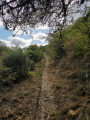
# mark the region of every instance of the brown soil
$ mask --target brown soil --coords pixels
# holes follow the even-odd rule
[[[90,118],[90,113],[89,109],[90,105],[89,93],[87,89],[86,92],[85,90],[86,94],[81,90],[85,85],[85,83],[80,83],[80,81],[76,78],[74,74],[75,74],[75,70],[69,69],[69,66],[67,66],[67,70],[65,64],[57,64],[57,65],[51,62],[50,60],[46,59],[46,62],[45,67],[43,73],[42,86],[40,98],[39,103],[39,108],[37,114],[37,119],[35,120],[89,120]]]
[[[52,89],[52,82],[50,78],[52,74],[49,70],[49,65],[48,58],[46,58],[45,68],[44,68],[42,80],[42,86],[40,98],[39,103],[39,108],[37,114],[37,119],[35,120],[48,120],[48,119],[50,116],[50,114],[54,114],[52,113],[56,112],[57,106],[55,102],[54,93],[54,91]]]

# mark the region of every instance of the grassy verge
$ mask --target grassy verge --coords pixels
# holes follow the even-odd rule
[[[57,104],[58,108],[56,113],[50,116],[49,120],[89,120],[90,115],[89,111],[90,99],[90,94],[89,90],[90,86],[89,81],[89,76],[82,71],[87,69],[81,69],[81,67],[80,66],[78,73],[75,68],[70,69],[70,65],[67,66],[67,64],[63,64],[63,60],[62,63],[60,65],[54,66],[53,63],[50,67],[51,69],[51,66],[54,73],[52,83],[53,83],[53,87],[55,98],[55,100]]]
[[[20,83],[12,85],[14,86],[10,88],[8,88],[8,93],[6,90],[0,91],[0,120],[35,120],[36,116],[36,114],[38,106],[39,99],[41,88],[42,75],[44,66],[44,60],[40,62],[36,65],[35,70],[33,70],[31,74],[33,76],[31,77],[30,78],[20,82]]]

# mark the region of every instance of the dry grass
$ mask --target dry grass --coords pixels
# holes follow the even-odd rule
[[[50,63],[47,69],[49,75],[49,80],[52,86],[52,91],[54,94],[54,101],[57,105],[57,111],[53,111],[53,113],[51,113],[48,119],[51,120],[89,120],[90,118],[90,110],[89,112],[90,104],[90,96],[89,89],[86,93],[88,94],[84,94],[84,85],[77,79],[76,70],[72,68],[69,69],[68,63],[66,64],[62,60],[62,62],[61,64],[50,62]],[[3,120],[36,120],[36,114],[38,109],[39,103],[40,94],[41,90],[41,84],[42,74],[44,66],[44,61],[43,61],[37,65],[34,72],[34,76],[32,80],[29,79],[21,82],[20,84],[17,84],[8,89],[3,90],[3,92],[0,92],[0,119]],[[4,90],[9,90],[7,91]]]
[[[53,66],[51,63],[50,66],[50,72],[52,68],[52,74],[51,79],[53,84],[52,89],[54,90],[55,100],[57,102],[58,108],[57,113],[52,117],[48,119],[51,120],[89,120],[90,118],[90,110],[89,112],[90,104],[90,96],[89,92],[88,94],[82,94],[82,89],[85,84],[84,82],[84,84],[80,81],[79,80],[78,78],[77,80],[77,76],[72,76],[75,75],[76,75],[76,69],[69,69],[69,66],[66,64],[60,63],[62,64],[56,64],[56,66],[54,62]]]
[[[2,91],[0,91],[0,120],[34,120],[36,113],[36,109],[38,105],[39,94],[41,89],[40,90],[41,86],[42,74],[44,66],[44,61],[42,62],[40,62],[37,66],[33,72],[35,73],[33,78],[32,80],[28,79],[12,86],[11,87],[10,89],[9,87],[7,92],[6,90],[8,89],[6,89]]]

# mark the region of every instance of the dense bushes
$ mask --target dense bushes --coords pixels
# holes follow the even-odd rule
[[[10,48],[9,48],[6,46],[0,46],[0,56],[3,56],[7,54],[11,51]]]
[[[90,78],[90,10],[85,17],[80,17],[80,18],[76,20],[74,24],[66,27],[62,32],[62,38],[60,38],[60,31],[55,32],[57,33],[52,33],[48,38],[49,44],[46,48],[47,53],[53,58],[55,59],[53,60],[58,60],[62,66],[68,69],[72,69],[75,73],[76,74],[76,78],[74,78],[79,80],[77,81],[84,83],[84,86],[86,83],[87,85]]]
[[[90,55],[90,26],[89,28],[90,24],[90,10],[85,17],[82,17],[77,20],[73,25],[69,26],[65,29],[62,31],[62,38],[60,38],[60,34],[61,32],[59,31],[58,31],[55,33],[51,34],[49,38],[48,37],[49,44],[47,48],[49,53],[51,56],[52,57],[56,59],[61,59],[65,54],[65,52],[68,57],[69,58],[74,61],[77,59],[80,60],[84,60],[88,59],[88,58]]]
[[[22,80],[24,79],[22,78],[28,77],[28,73],[30,73],[30,71],[34,69],[34,68],[37,63],[38,62],[43,58],[43,54],[41,48],[35,45],[32,45],[27,48],[25,49],[24,50],[20,48],[16,49],[12,49],[8,48],[9,50],[9,52],[5,51],[7,47],[5,47],[5,49],[3,45],[4,51],[3,49],[1,56],[0,54],[0,85],[1,83],[4,84],[11,83],[11,81],[14,82],[18,82]],[[5,70],[5,75],[4,73]]]
[[[14,82],[16,81],[17,75],[14,71],[13,73],[11,68],[2,68],[4,69],[0,69],[0,86],[4,85],[8,86]]]
[[[41,60],[43,56],[42,52],[38,46],[36,45],[32,45],[28,47],[26,51],[26,53],[25,53],[28,58],[36,63]]]
[[[36,45],[32,45],[30,46],[26,49],[25,54],[27,58],[27,60],[29,60],[29,62],[28,62],[30,67],[28,68],[31,70],[33,70],[36,63],[40,61],[43,57],[43,53],[41,49],[41,48]]]
[[[63,41],[60,37],[60,31],[56,32],[58,33],[52,34],[50,35],[50,39],[48,39],[49,43],[49,44],[46,48],[47,53],[55,60],[61,59],[65,54],[64,45],[63,46]]]
[[[79,59],[87,59],[87,55],[88,57],[90,54],[90,26],[89,28],[90,24],[90,10],[85,17],[82,17],[77,20],[74,24],[66,29],[65,29],[64,33],[64,37],[65,41],[64,40],[65,48],[66,50],[69,46],[69,53],[71,57],[70,58],[74,60]],[[72,44],[72,46],[69,45]],[[71,51],[70,49],[71,47]]]
[[[11,68],[13,72],[16,72],[18,77],[19,77],[19,79],[25,76],[27,72],[26,63],[26,59],[25,55],[24,55],[22,50],[15,50],[17,51],[12,51],[8,54],[4,56],[3,57],[2,61],[3,61],[4,66],[8,68]]]

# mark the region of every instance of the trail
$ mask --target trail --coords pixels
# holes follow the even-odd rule
[[[48,59],[48,57],[46,57],[46,61],[45,66],[43,73],[42,80],[42,86],[40,98],[39,103],[39,107],[37,115],[37,119],[35,120],[48,120],[50,114],[56,111],[57,106],[56,106],[54,98],[54,94],[52,88],[53,90],[52,86],[52,82],[49,77],[50,77],[50,74],[52,73],[49,73],[48,68],[49,64]]]

